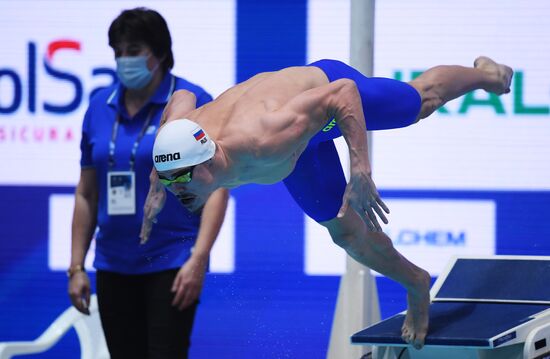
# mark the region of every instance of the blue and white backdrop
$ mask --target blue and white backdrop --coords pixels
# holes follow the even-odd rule
[[[33,339],[68,305],[65,270],[68,264],[74,187],[78,180],[80,127],[84,111],[94,90],[114,81],[113,55],[107,44],[107,27],[122,9],[146,5],[158,10],[166,17],[174,39],[175,73],[202,85],[214,95],[260,71],[270,71],[327,57],[349,61],[349,0],[298,0],[78,1],[0,0],[0,265],[0,341]],[[550,213],[550,74],[549,3],[542,1],[466,1],[457,2],[388,0],[377,3],[375,34],[375,75],[408,81],[429,67],[442,63],[471,65],[477,55],[484,54],[511,65],[517,71],[510,95],[497,97],[478,91],[454,101],[418,126],[373,134],[373,159],[375,180],[392,212],[389,225],[384,228],[400,251],[436,276],[451,255],[518,254],[549,255]],[[322,358],[326,353],[340,275],[345,267],[345,253],[332,244],[326,232],[302,214],[281,184],[270,186],[249,185],[233,191],[224,227],[214,250],[193,337],[192,355],[196,358]],[[376,277],[383,318],[405,308],[403,288],[385,278]],[[49,358],[76,358],[79,351],[75,333],[71,333],[49,352],[34,357]]]

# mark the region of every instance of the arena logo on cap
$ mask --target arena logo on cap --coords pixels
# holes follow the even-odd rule
[[[172,153],[157,155],[155,155],[154,160],[157,163],[169,162],[171,161],[180,160],[181,158],[180,152],[174,152],[176,153]]]

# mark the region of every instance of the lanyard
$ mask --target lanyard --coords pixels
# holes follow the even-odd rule
[[[141,131],[133,145],[130,160],[130,170],[134,170],[133,169],[135,162],[135,157],[137,150],[138,146],[150,124],[153,115],[154,109],[154,104],[151,104],[151,108],[149,112],[144,125]],[[115,161],[114,162],[115,145],[115,141],[117,136],[120,119],[120,114],[117,113],[117,116],[112,129],[112,134],[109,146],[109,166],[110,168],[114,167]],[[167,102],[175,90],[176,78],[172,75],[169,93],[166,99],[166,103]]]
[[[134,167],[136,153],[139,145],[146,131],[150,124],[151,120],[153,116],[154,108],[155,110],[153,103],[144,124],[141,130],[132,147],[130,159],[130,170],[132,171]],[[112,134],[109,146],[109,167],[113,168],[115,163],[114,156],[116,143],[116,139],[120,122],[120,115],[118,113],[112,129]]]

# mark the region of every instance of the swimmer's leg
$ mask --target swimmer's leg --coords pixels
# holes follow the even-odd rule
[[[429,297],[430,276],[427,272],[410,262],[395,249],[390,238],[384,232],[370,232],[365,223],[353,209],[349,208],[343,216],[319,223],[327,228],[334,242],[345,250],[355,260],[403,285],[407,291],[407,313],[402,328],[402,339],[419,350],[423,345],[428,330],[430,295]]]
[[[343,217],[336,218],[341,205],[346,185],[345,178],[334,143],[329,141],[309,145],[299,159],[293,172],[283,181],[290,193],[306,214],[327,228],[334,242],[341,247],[357,261],[402,284],[408,290],[408,310],[405,322],[403,326],[403,336],[404,340],[418,347],[422,346],[427,332],[428,322],[429,290],[430,280],[429,274],[407,260],[394,248],[390,239],[383,232],[371,232],[356,212],[349,208]]]
[[[341,206],[346,186],[346,181],[336,148],[332,140],[315,143],[310,143],[306,148],[299,158],[293,171],[283,182],[296,202],[297,202],[307,215],[318,222],[329,220],[336,217]]]
[[[354,68],[340,61],[324,59],[308,65],[320,68],[331,82],[344,78],[354,80],[360,94],[367,130],[379,130],[399,128],[408,126],[416,122],[421,108],[421,98],[419,92],[413,87],[407,83],[387,78],[366,77]],[[318,135],[321,139],[334,138],[341,135],[336,126],[332,128],[329,123]]]
[[[449,101],[477,89],[482,89],[488,92],[500,95],[510,92],[510,85],[513,74],[512,68],[501,64],[498,64],[489,58],[485,57],[478,57],[474,63],[474,67],[466,67],[455,65],[443,65],[430,68],[414,80],[408,83],[417,90],[422,99],[421,109],[417,120],[425,118]]]

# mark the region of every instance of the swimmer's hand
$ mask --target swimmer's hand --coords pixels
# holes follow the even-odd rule
[[[140,244],[144,244],[148,241],[153,224],[156,223],[156,217],[163,208],[166,200],[166,191],[164,187],[160,182],[156,170],[153,168],[150,175],[150,187],[144,206],[143,212],[144,212],[140,235]]]
[[[350,206],[357,212],[371,231],[382,231],[376,215],[387,225],[388,221],[384,213],[391,213],[388,208],[381,198],[371,176],[364,171],[351,171],[350,181],[347,185],[343,199],[343,203],[338,214],[339,218],[343,217]]]
[[[192,255],[184,264],[180,269],[177,274],[172,285],[171,291],[174,295],[172,306],[177,307],[179,311],[183,310],[196,302],[200,295],[203,285],[208,261],[208,257],[202,258]]]

